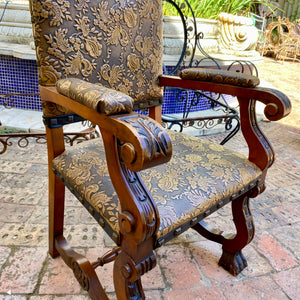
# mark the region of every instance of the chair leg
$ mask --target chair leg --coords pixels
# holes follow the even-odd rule
[[[87,291],[89,295],[92,300],[109,300],[102,286],[94,269],[94,266],[89,262],[87,258],[80,254],[74,251],[69,245],[63,236],[55,237],[56,246],[62,258],[67,265],[71,268],[73,272],[75,277],[81,286],[83,290]]]
[[[63,235],[64,213],[64,205],[65,187],[63,183],[53,174],[53,176],[49,177],[49,238],[49,253],[52,258],[59,256],[59,252],[57,250],[55,246],[55,238]]]
[[[243,195],[236,199],[232,203],[232,207],[233,219],[237,232],[235,236],[231,238],[227,237],[227,238],[222,235],[223,232],[211,232],[205,227],[205,222],[201,221],[192,228],[197,231],[197,232],[208,239],[216,242],[222,244],[223,253],[219,261],[219,264],[233,275],[236,276],[247,266],[247,262],[241,251],[246,245],[250,243],[254,236],[254,225],[251,211],[249,207],[249,199],[248,195]]]
[[[130,299],[134,300],[145,299],[145,297],[141,281],[141,276],[152,269],[156,266],[156,257],[153,253],[138,263],[136,264],[131,257],[124,252],[121,253],[116,259],[114,266],[114,274],[113,272],[114,279],[114,283],[116,294],[118,300],[126,300]]]
[[[113,273],[115,290],[116,294],[118,300],[139,299],[145,299],[145,297],[142,286],[140,278],[135,278],[136,280],[132,280],[132,276],[136,277],[136,271],[135,266],[131,259],[127,255],[122,252],[117,258],[114,264],[114,271]]]
[[[52,170],[52,160],[64,151],[64,142],[63,131],[61,127],[52,129],[46,128],[47,141],[48,155],[48,161],[49,195],[49,253],[53,258],[59,256],[59,252],[57,250],[55,246],[55,237],[63,235],[64,210],[65,192],[65,187],[63,183],[56,177]]]
[[[247,262],[241,251],[245,246],[251,242],[254,236],[255,229],[251,211],[249,207],[249,197],[247,194],[241,196],[232,202],[232,207],[233,219],[237,232],[237,234],[231,239],[225,238],[222,243],[223,247],[223,252],[221,257],[219,261],[219,265],[220,265],[230,272],[234,276],[238,275],[246,266],[247,268]]]

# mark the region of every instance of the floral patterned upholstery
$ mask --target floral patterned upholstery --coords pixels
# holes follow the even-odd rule
[[[120,92],[98,85],[92,84],[82,80],[75,78],[67,78],[65,79],[61,79],[57,81],[56,86],[58,92],[72,99],[77,101],[82,104],[104,114],[108,115],[124,113],[128,113],[132,111],[133,107],[133,99],[129,96]]]
[[[38,64],[40,85],[55,85],[57,80],[68,77],[74,77],[83,79],[92,83],[100,83],[104,86],[120,91],[130,96],[137,102],[162,97],[162,89],[158,84],[158,76],[162,74],[162,25],[161,0],[120,1],[110,0],[92,0],[88,1],[76,0],[49,0],[45,1],[37,0],[31,0],[31,10]]]
[[[250,75],[237,72],[216,69],[194,68],[187,68],[180,72],[179,76],[183,79],[192,80],[204,81],[208,81],[218,83],[227,84],[244,87],[256,87],[260,82],[259,78],[255,76]]]
[[[169,134],[172,140],[173,150],[173,155],[170,162],[141,172],[141,176],[155,201],[159,211],[161,223],[157,236],[157,247],[163,242],[169,240],[169,236],[190,227],[194,219],[227,202],[243,192],[247,192],[261,175],[261,170],[239,153],[227,149],[217,144],[213,144],[205,140],[170,131]],[[106,165],[105,155],[101,139],[95,139],[77,145],[68,149],[54,160],[54,171],[59,178],[63,178],[64,182],[85,206],[111,237],[118,243],[119,230],[118,223],[118,199],[111,182]]]

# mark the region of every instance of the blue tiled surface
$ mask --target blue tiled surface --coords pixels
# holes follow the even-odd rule
[[[15,93],[34,94],[39,93],[38,84],[37,66],[36,61],[30,60],[25,60],[17,58],[10,56],[0,55],[0,93],[4,94]],[[14,106],[18,108],[30,110],[41,110],[40,97],[37,95],[24,95],[20,96],[13,96],[10,98],[14,101]],[[0,105],[6,100],[4,97],[0,97]]]
[[[17,93],[22,93],[26,94],[39,93],[38,84],[37,64],[36,61],[30,60],[25,60],[9,56],[0,55],[0,94]],[[189,106],[193,98],[193,92],[189,90],[188,100],[186,104],[185,101],[176,101],[176,95],[178,94],[178,90],[168,89],[164,91],[164,102],[162,108],[163,114],[180,113],[184,111],[186,105]],[[20,96],[11,96],[15,107],[28,110],[41,110],[40,97],[37,95],[24,95]],[[199,111],[209,109],[205,101],[200,101],[197,105],[192,107],[190,111]],[[0,105],[3,104],[6,99],[0,96]]]

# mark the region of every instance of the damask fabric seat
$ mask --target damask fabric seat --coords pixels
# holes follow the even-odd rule
[[[173,155],[170,162],[141,172],[142,178],[156,202],[160,216],[160,227],[156,237],[156,248],[162,244],[195,224],[205,216],[251,188],[255,185],[262,173],[260,169],[249,161],[246,157],[239,153],[197,137],[193,137],[169,131],[172,140],[173,150]],[[119,209],[118,198],[111,182],[107,168],[104,149],[101,139],[94,139],[69,148],[62,154],[54,159],[53,164],[54,171],[78,198],[117,244],[119,243],[119,232],[118,213]],[[133,172],[131,180],[135,181],[135,175]]]

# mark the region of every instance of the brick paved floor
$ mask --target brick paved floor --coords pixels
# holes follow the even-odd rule
[[[287,94],[293,103],[293,113],[281,122],[261,122],[261,126],[272,143],[277,155],[277,161],[268,174],[266,192],[252,201],[252,209],[256,226],[256,235],[252,243],[245,248],[244,253],[248,260],[249,267],[235,278],[219,267],[217,263],[221,253],[220,246],[196,235],[193,231],[189,230],[171,243],[157,250],[158,266],[143,278],[147,299],[168,299],[172,300],[191,299],[300,299],[300,139],[300,94],[299,90],[300,64],[287,62],[283,63],[265,59],[264,63],[258,66],[261,77]],[[60,258],[52,260],[47,253],[47,180],[46,149],[45,145],[30,143],[29,147],[21,149],[13,145],[0,159],[0,299],[41,299],[45,300],[60,299],[89,299],[73,278],[72,273],[62,262]],[[93,259],[102,254],[113,244],[71,194],[67,192],[66,213],[66,236],[70,239],[73,246]],[[231,229],[230,208],[226,207],[210,217],[210,223],[227,231]],[[108,265],[98,271],[103,280],[104,285],[111,298],[115,299],[113,286],[110,276],[112,272],[112,265]],[[245,152],[246,148],[239,134],[226,145]],[[222,135],[207,137],[212,140],[222,140]]]

